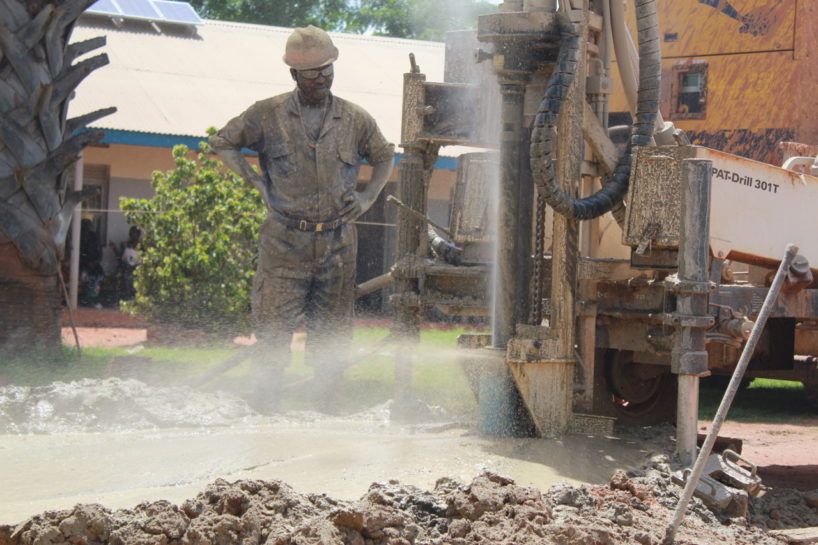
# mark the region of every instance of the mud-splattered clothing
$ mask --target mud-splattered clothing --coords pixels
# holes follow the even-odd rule
[[[339,221],[345,197],[356,188],[361,158],[375,164],[392,159],[394,147],[386,141],[372,117],[361,108],[331,95],[321,124],[309,123],[295,91],[258,102],[226,125],[217,135],[216,141],[226,142],[235,149],[247,148],[257,151],[272,210],[261,228],[259,259],[253,290],[253,311],[256,333],[266,358],[280,369],[289,361],[289,347],[294,327],[303,320],[307,328],[307,361],[323,367],[343,358],[352,337],[352,318],[356,265],[357,236],[354,226]],[[317,138],[310,138],[310,126],[315,126]]]
[[[259,153],[259,161],[268,189],[269,200],[273,209],[288,217],[316,222],[325,222],[337,219],[344,204],[343,197],[356,187],[361,158],[373,165],[392,158],[393,146],[386,141],[372,117],[361,108],[345,100],[332,96],[317,141],[307,136],[297,92],[292,92],[257,102],[242,114],[229,122],[217,135],[236,148],[247,148]]]
[[[334,230],[319,232],[304,232],[284,225],[271,216],[263,223],[260,234],[259,261],[253,285],[253,315],[257,339],[266,345],[265,352],[269,353],[274,364],[284,367],[289,360],[289,347],[294,329],[298,323],[305,323],[307,330],[306,362],[325,368],[346,354],[352,337],[354,295],[356,270],[357,236],[354,225],[345,224]]]

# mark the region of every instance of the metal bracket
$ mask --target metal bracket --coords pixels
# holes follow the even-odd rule
[[[669,292],[677,294],[683,293],[696,294],[708,294],[715,291],[717,286],[714,282],[708,281],[701,282],[682,279],[678,279],[673,281],[668,281],[665,283]]]
[[[703,475],[697,483],[694,492],[709,508],[732,517],[741,517],[746,516],[749,500],[747,491],[736,489],[723,483],[708,475]],[[678,484],[684,486],[690,477],[691,470],[689,468],[672,473],[672,480]]]
[[[652,241],[657,237],[661,229],[661,225],[657,222],[649,222],[645,227],[641,236],[640,241],[637,247],[634,251],[637,255],[641,256],[644,255]]]
[[[715,318],[709,315],[705,316],[695,315],[688,315],[677,313],[672,313],[668,314],[664,314],[663,317],[662,322],[666,325],[694,328],[701,328],[706,329],[712,327],[715,323]]]
[[[708,368],[708,353],[705,351],[699,351],[675,352],[672,353],[671,366],[671,372],[677,374],[697,376],[701,377],[710,375]]]
[[[798,291],[807,287],[813,282],[813,275],[808,260],[803,256],[799,254],[793,258],[793,261],[788,270],[783,289],[789,292]]]
[[[735,488],[741,489],[745,491],[752,497],[757,496],[761,490],[761,479],[757,474],[757,466],[731,449],[725,449],[721,455],[715,453],[709,457],[704,470],[704,474],[721,481]],[[739,461],[747,465],[749,469],[738,464]]]

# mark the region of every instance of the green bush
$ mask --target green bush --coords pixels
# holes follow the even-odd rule
[[[250,297],[254,272],[259,228],[265,216],[265,207],[259,194],[239,177],[223,168],[223,164],[212,156],[208,145],[202,141],[195,161],[187,146],[174,146],[175,169],[167,172],[154,171],[151,183],[156,195],[151,199],[121,198],[120,204],[127,221],[138,226],[144,233],[139,253],[143,263],[134,271],[136,298],[123,304],[124,308],[142,316],[154,323],[171,324],[213,332],[231,333],[248,331],[250,322]]]

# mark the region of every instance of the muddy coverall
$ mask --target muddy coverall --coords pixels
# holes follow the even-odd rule
[[[226,146],[239,150],[245,148],[256,151],[267,191],[269,213],[261,228],[258,265],[253,284],[252,307],[259,357],[265,361],[270,381],[264,380],[270,396],[277,397],[282,369],[289,363],[292,335],[295,327],[302,321],[307,329],[306,362],[315,366],[316,376],[322,379],[329,396],[344,370],[336,365],[347,356],[352,336],[352,317],[356,271],[357,234],[354,226],[339,219],[345,196],[356,189],[361,158],[373,164],[392,160],[393,146],[384,138],[372,117],[360,107],[331,95],[317,140],[308,136],[295,91],[258,102],[232,120],[210,140],[215,149]]]

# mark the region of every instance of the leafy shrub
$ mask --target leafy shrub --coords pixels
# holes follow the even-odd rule
[[[187,146],[174,146],[175,169],[167,172],[154,171],[151,183],[156,195],[150,199],[121,198],[120,204],[127,221],[138,226],[144,233],[140,250],[141,264],[135,270],[136,297],[123,306],[155,323],[173,324],[213,332],[239,332],[248,330],[250,321],[250,297],[254,272],[259,228],[265,216],[265,207],[259,194],[238,176],[224,169],[222,163],[212,156],[208,145],[202,141],[195,161]]]

